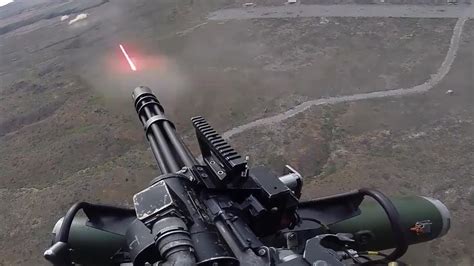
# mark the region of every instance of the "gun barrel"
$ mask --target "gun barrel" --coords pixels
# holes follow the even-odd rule
[[[148,87],[141,86],[134,89],[132,96],[135,102],[135,109],[144,127],[146,135],[152,151],[160,169],[163,174],[177,172],[184,166],[191,167],[196,164],[195,159],[179,137],[172,122],[166,118],[163,108],[157,98]]]

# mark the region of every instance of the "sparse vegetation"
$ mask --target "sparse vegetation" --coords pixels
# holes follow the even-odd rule
[[[128,205],[133,194],[143,188],[158,172],[132,107],[129,89],[139,85],[153,86],[181,133],[186,124],[187,135],[191,136],[189,117],[202,114],[217,128],[222,131],[260,118],[280,113],[300,102],[323,97],[350,95],[378,90],[410,87],[425,82],[441,64],[449,45],[455,19],[381,18],[331,18],[322,25],[320,18],[266,19],[210,22],[201,26],[210,11],[229,6],[242,7],[240,1],[186,1],[185,5],[167,1],[112,1],[88,10],[90,19],[85,27],[72,28],[55,17],[35,21],[39,13],[63,14],[54,11],[60,3],[48,0],[18,1],[21,8],[9,13],[0,9],[1,23],[6,23],[0,33],[0,218],[0,265],[42,265],[41,251],[49,244],[51,227],[72,203],[80,200]],[[474,95],[472,91],[474,20],[466,22],[460,48],[450,72],[434,89],[424,94],[314,107],[281,122],[252,129],[232,137],[231,142],[244,155],[250,155],[252,165],[266,164],[278,172],[288,163],[306,176],[305,195],[315,196],[346,191],[364,186],[376,187],[390,194],[419,194],[439,198],[452,209],[453,225],[449,234],[409,259],[415,265],[471,265],[474,244],[471,229],[474,218],[473,149],[474,137]],[[119,41],[133,43],[137,57],[148,56],[161,64],[146,71],[132,74],[120,69],[120,60],[114,52]],[[95,0],[70,1],[73,6],[89,5]],[[433,1],[413,1],[409,4],[447,4]],[[27,27],[10,27],[16,23],[26,17]],[[198,150],[194,137],[189,138],[193,152]],[[281,1],[270,0],[261,4],[281,5]],[[339,2],[352,4],[359,1],[345,0]],[[451,96],[444,93],[449,89],[455,90]]]

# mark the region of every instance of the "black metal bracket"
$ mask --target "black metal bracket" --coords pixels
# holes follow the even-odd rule
[[[195,128],[198,141],[204,161],[209,167],[217,178],[219,182],[226,183],[237,182],[247,177],[247,163],[238,152],[233,149],[209,124],[203,117],[199,116],[191,118],[194,128]]]

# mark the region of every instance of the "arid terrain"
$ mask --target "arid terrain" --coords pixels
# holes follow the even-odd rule
[[[247,1],[227,0],[176,1],[116,0],[17,0],[0,9],[0,265],[47,265],[41,254],[50,242],[50,233],[54,224],[75,201],[86,201],[129,206],[134,193],[145,187],[159,172],[149,149],[130,97],[133,88],[144,84],[154,90],[191,150],[198,156],[198,148],[189,118],[201,114],[244,155],[249,155],[252,165],[266,164],[279,173],[288,163],[305,176],[304,198],[314,198],[365,186],[378,188],[390,195],[422,195],[438,198],[448,206],[452,215],[452,228],[445,237],[428,243],[413,246],[404,259],[412,265],[474,265],[474,67],[474,10],[470,0],[451,2],[432,0],[343,0],[339,1],[303,0],[291,5],[275,0],[255,1],[255,6],[243,7]],[[125,44],[139,70],[132,73],[120,52],[119,43]],[[86,19],[69,24],[80,13],[88,14]]]

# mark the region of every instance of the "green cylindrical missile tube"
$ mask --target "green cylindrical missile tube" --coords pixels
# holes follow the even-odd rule
[[[450,214],[445,205],[438,200],[426,197],[414,196],[410,197],[390,198],[400,215],[400,221],[409,244],[414,244],[431,240],[445,235],[449,229],[450,225]],[[379,204],[374,201],[369,201],[365,200],[360,206],[361,214],[350,219],[346,220],[330,225],[329,228],[336,233],[349,233],[353,234],[358,243],[357,247],[361,250],[372,250],[377,251],[396,247],[391,228],[390,223],[385,212]]]
[[[440,237],[446,234],[450,226],[450,214],[445,205],[438,200],[426,197],[415,196],[411,197],[390,198],[400,215],[400,220],[409,244],[424,242]],[[351,233],[357,241],[357,250],[378,251],[395,247],[391,226],[386,214],[380,205],[374,201],[365,200],[360,206],[361,214],[352,218],[333,224],[329,225],[329,229],[334,233]],[[69,245],[72,250],[71,255],[73,261],[78,264],[93,265],[108,265],[113,264],[111,259],[126,243],[125,236],[100,230],[87,225],[87,217],[75,217],[73,221],[69,235]],[[59,230],[62,220],[60,218],[53,230],[53,235]]]
[[[111,259],[126,243],[125,236],[97,229],[87,225],[87,218],[76,216],[73,220],[69,234],[69,239],[68,243],[72,250],[71,253],[71,258],[73,262],[77,264],[94,265],[109,265],[113,263]],[[57,233],[62,223],[62,217],[56,224],[53,230],[53,234]]]

